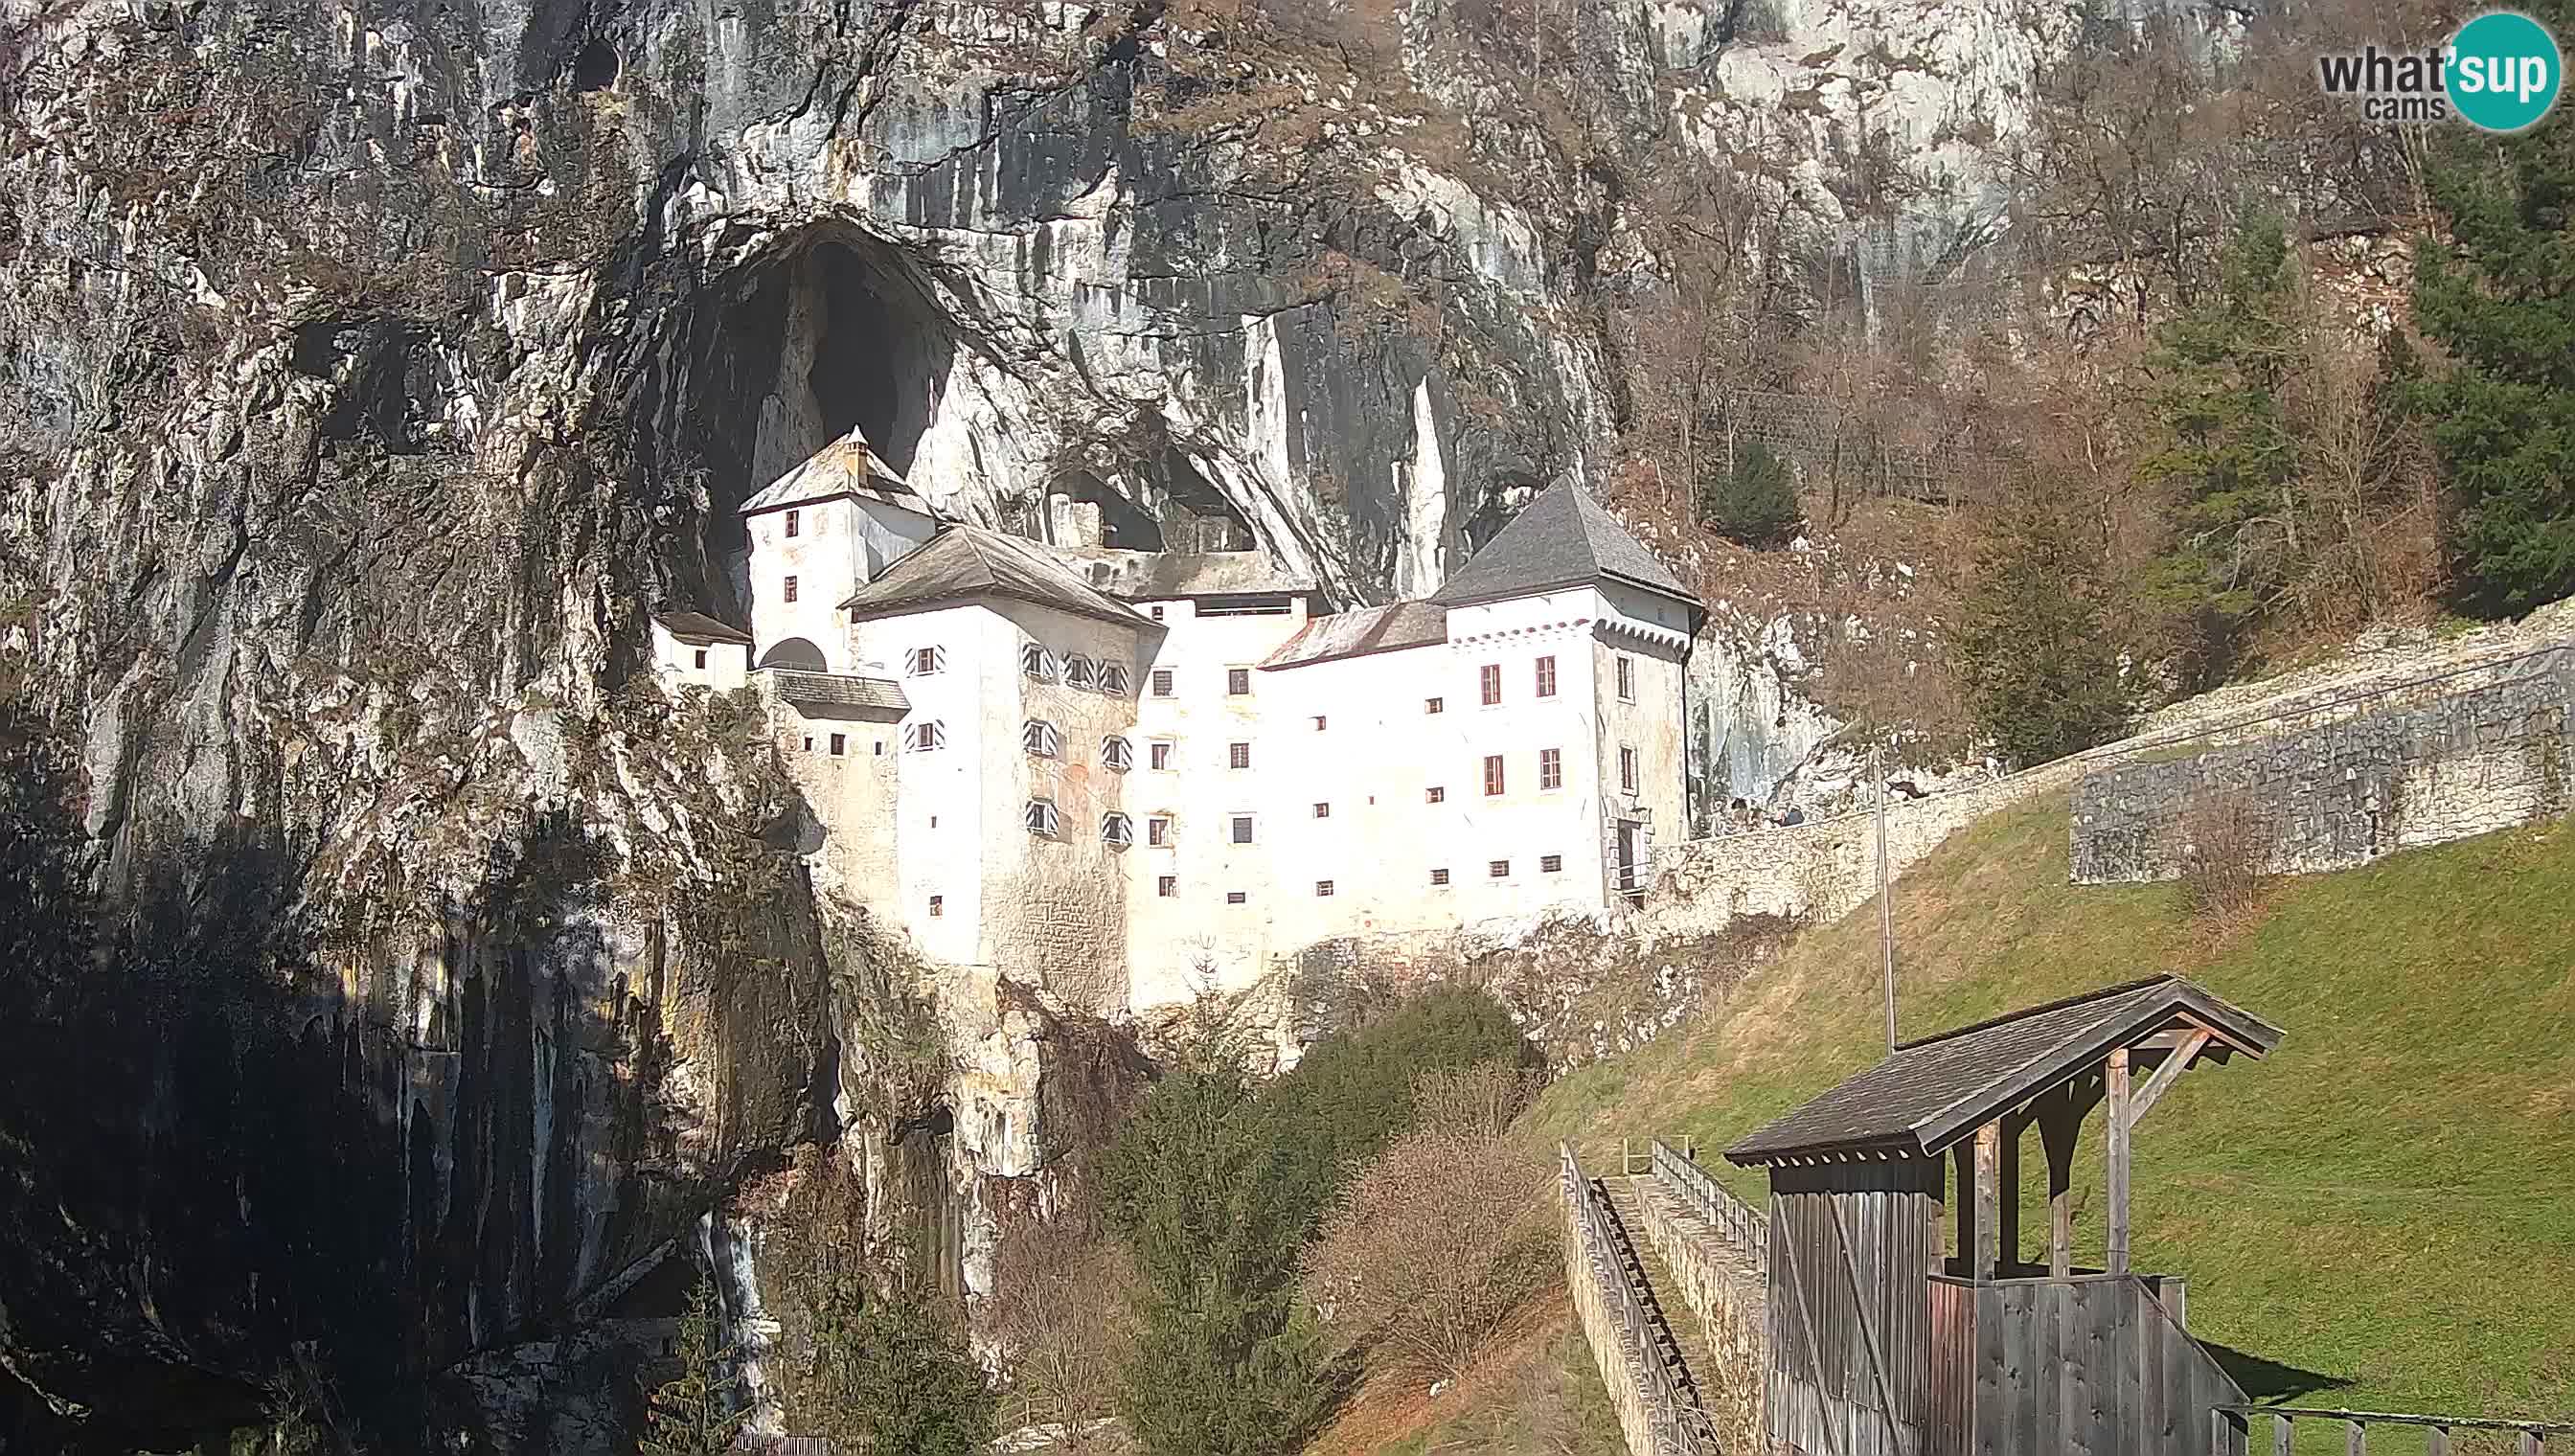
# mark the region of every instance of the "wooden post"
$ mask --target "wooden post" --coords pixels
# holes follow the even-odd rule
[[[1997,1125],[1998,1135],[1997,1183],[1998,1187],[1997,1227],[1998,1272],[2007,1278],[2018,1263],[2020,1246],[2019,1145],[2025,1124],[2007,1115]]]
[[[2123,1274],[2129,1271],[2130,1219],[2130,1086],[2128,1050],[2124,1046],[2108,1053],[2106,1082],[2108,1110],[2107,1192],[2108,1196],[2106,1269],[2111,1274]]]
[[[1962,1141],[1952,1146],[1952,1179],[1955,1202],[1956,1237],[1955,1248],[1957,1270],[1962,1277],[1974,1278],[1977,1226],[1973,1151],[1971,1142]]]
[[[1974,1277],[1978,1282],[1990,1281],[1997,1276],[2000,1225],[1999,1198],[2001,1123],[1997,1121],[1979,1126],[1975,1138],[1975,1220]]]
[[[2048,1171],[2050,1215],[2049,1248],[2049,1271],[2052,1278],[2066,1278],[2071,1272],[2072,1215],[2071,1210],[2072,1161],[2081,1123],[2071,1087],[2049,1098],[2039,1117],[2043,1148]]]

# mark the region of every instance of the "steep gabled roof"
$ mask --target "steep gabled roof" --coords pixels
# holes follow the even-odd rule
[[[1900,1046],[1883,1061],[1835,1086],[1743,1138],[1724,1153],[1741,1165],[1870,1153],[1920,1157],[1937,1155],[1997,1115],[2091,1068],[2112,1050],[2177,1027],[2203,1027],[2214,1034],[2202,1054],[2221,1060],[2236,1051],[2260,1058],[2281,1039],[2277,1029],[2182,977],[2163,975],[2025,1009]]]
[[[691,611],[666,611],[654,615],[654,620],[677,638],[691,642],[714,642],[749,646],[754,641],[749,634],[711,617]]]
[[[863,587],[841,605],[852,620],[899,615],[991,596],[1024,601],[1131,628],[1153,626],[1142,614],[1100,593],[1037,544],[975,528],[952,527]]]
[[[847,434],[822,449],[745,502],[740,513],[747,516],[842,496],[864,497],[930,517],[935,515],[927,503],[877,454],[859,427],[853,427]]]
[[[1697,606],[1696,599],[1627,532],[1568,478],[1538,495],[1429,599],[1444,607],[1477,605],[1600,581],[1617,582]]]
[[[1267,670],[1279,670],[1444,642],[1446,609],[1428,602],[1400,602],[1312,619],[1260,666]]]

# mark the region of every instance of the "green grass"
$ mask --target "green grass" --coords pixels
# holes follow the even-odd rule
[[[2393,856],[2360,870],[2281,881],[2262,910],[2224,933],[2193,924],[2177,886],[2069,886],[2065,802],[2031,803],[1970,827],[1905,876],[1895,891],[1901,1034],[1914,1037],[2022,1005],[2168,969],[2185,972],[2286,1031],[2272,1057],[2187,1073],[2139,1126],[2134,1175],[2134,1266],[2189,1279],[2191,1327],[2203,1339],[2299,1374],[2245,1379],[2306,1405],[2575,1417],[2575,825],[2564,821]],[[1733,1188],[1758,1198],[1760,1176],[1722,1164],[1714,1149],[1883,1055],[1876,915],[1866,910],[1809,934],[1727,1003],[1633,1055],[1561,1078],[1531,1113],[1541,1133],[1572,1138],[1588,1164],[1614,1156],[1620,1136],[1691,1134]],[[2076,1186],[2078,1258],[2100,1259],[2101,1117],[2087,1120]],[[2025,1253],[2045,1234],[2035,1133],[2023,1147]]]

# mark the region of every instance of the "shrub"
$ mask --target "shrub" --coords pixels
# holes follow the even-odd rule
[[[1531,1215],[1544,1181],[1540,1167],[1506,1137],[1506,1128],[1535,1085],[1527,1070],[1488,1061],[1471,1067],[1425,1073],[1416,1084],[1417,1122],[1362,1168],[1334,1207],[1301,1265],[1306,1296],[1327,1313],[1333,1343],[1342,1350],[1373,1349],[1380,1365],[1426,1380],[1461,1374],[1522,1299],[1545,1280],[1551,1250],[1546,1232]]]
[[[1425,1072],[1491,1062],[1533,1067],[1539,1058],[1502,1006],[1484,991],[1447,985],[1398,1003],[1372,1020],[1318,1042],[1267,1092],[1290,1176],[1307,1209],[1299,1234],[1309,1233],[1350,1172],[1411,1121],[1415,1078]]]
[[[2177,822],[2178,854],[2183,881],[2195,912],[2205,917],[2223,917],[2237,913],[2257,903],[2270,878],[2275,832],[2271,815],[2260,805],[2240,794],[2226,794],[2195,801],[2186,808]]]
[[[1785,538],[1803,517],[1789,467],[1757,440],[1746,446],[1730,470],[1713,470],[1700,484],[1698,506],[1701,521],[1733,541],[1752,546],[1771,544]]]

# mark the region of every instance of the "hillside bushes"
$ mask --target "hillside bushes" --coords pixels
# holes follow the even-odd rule
[[[1489,1087],[1515,1086],[1534,1056],[1500,1007],[1480,992],[1450,987],[1407,1000],[1313,1046],[1293,1070],[1265,1086],[1254,1079],[1241,1048],[1217,1029],[1192,1036],[1100,1161],[1099,1210],[1132,1264],[1131,1318],[1115,1405],[1144,1449],[1166,1456],[1268,1456],[1297,1449],[1357,1368],[1354,1342],[1323,1327],[1304,1296],[1299,1269],[1315,1230],[1367,1162],[1426,1116],[1422,1137],[1447,1124],[1484,1125],[1509,1115]],[[1405,1196],[1494,1208],[1491,1167],[1457,1169],[1416,1151],[1415,1174],[1468,1174],[1482,1182],[1440,1189],[1415,1181]],[[1492,1068],[1484,1080],[1437,1081],[1475,1067]],[[1416,1080],[1426,1076],[1432,1095],[1416,1103]]]

